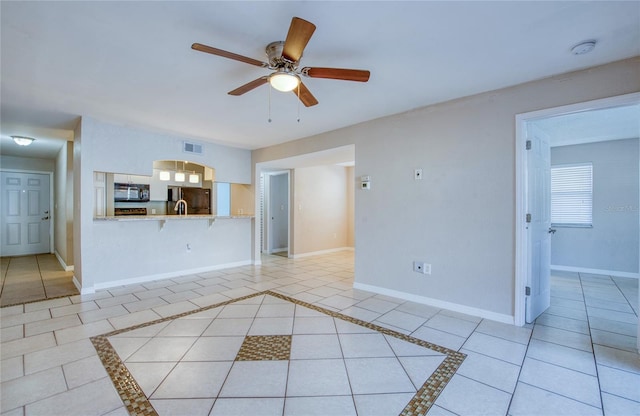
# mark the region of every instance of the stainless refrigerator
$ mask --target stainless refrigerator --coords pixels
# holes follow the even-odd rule
[[[204,214],[211,214],[211,189],[195,188],[189,188],[169,187],[168,199],[167,214],[184,214],[182,203],[179,207],[179,211],[175,211],[176,202],[180,199],[186,200],[187,206],[187,215]]]

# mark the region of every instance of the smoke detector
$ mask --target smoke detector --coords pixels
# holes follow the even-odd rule
[[[572,54],[577,55],[582,55],[586,54],[590,52],[594,49],[596,45],[596,41],[594,40],[587,40],[589,41],[584,41],[572,47],[571,50]]]

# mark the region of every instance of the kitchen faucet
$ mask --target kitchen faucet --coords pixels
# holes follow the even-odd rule
[[[175,206],[174,211],[178,212],[178,215],[183,215],[179,213],[179,208],[180,204],[184,204],[184,214],[186,217],[187,213],[187,202],[183,199],[179,199],[181,200],[178,200]]]

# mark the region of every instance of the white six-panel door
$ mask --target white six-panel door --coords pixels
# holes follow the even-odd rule
[[[50,253],[50,177],[46,174],[25,173],[17,172],[0,172],[0,193],[1,199],[0,204],[1,256],[9,256]]]
[[[541,132],[532,131],[529,129],[527,137],[529,150],[527,152],[528,204],[527,211],[530,216],[527,220],[527,229],[529,241],[529,274],[527,279],[528,293],[526,301],[526,322],[530,323],[549,307],[550,303],[550,246],[551,242],[550,229],[551,221],[550,208],[551,204],[550,179],[550,146],[548,138]]]

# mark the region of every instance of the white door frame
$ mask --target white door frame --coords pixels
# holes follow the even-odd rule
[[[623,95],[535,111],[516,115],[516,121],[515,126],[516,130],[515,141],[516,152],[515,156],[516,182],[516,234],[515,249],[516,253],[515,266],[514,323],[518,326],[525,325],[525,290],[528,272],[528,255],[531,248],[528,244],[526,225],[526,214],[528,197],[527,180],[527,164],[526,141],[527,134],[526,123],[538,119],[567,114],[607,108],[634,104],[640,102],[640,93],[633,93]]]
[[[253,265],[261,265],[261,253],[264,247],[267,253],[271,253],[272,248],[269,241],[271,232],[270,225],[270,220],[268,222],[270,198],[271,200],[269,180],[271,176],[287,174],[288,192],[287,196],[288,200],[287,210],[290,212],[291,198],[291,171],[286,169],[282,170],[263,170],[260,164],[256,164],[255,176],[256,178],[256,184],[260,184],[260,175],[264,175],[263,179],[265,188],[263,206],[262,211],[256,214],[262,216],[263,232],[264,243],[260,238],[260,222],[257,218],[254,224],[254,230]],[[287,233],[289,254],[291,249],[291,222],[290,215],[287,215]],[[255,192],[255,206],[260,207],[260,191]]]
[[[27,174],[40,174],[49,176],[49,189],[50,193],[49,202],[49,215],[50,219],[49,224],[49,245],[50,243],[49,251],[50,255],[55,253],[54,240],[54,229],[55,231],[54,222],[54,196],[54,181],[53,172],[49,171],[26,170],[18,169],[0,169],[0,172],[11,172]]]

